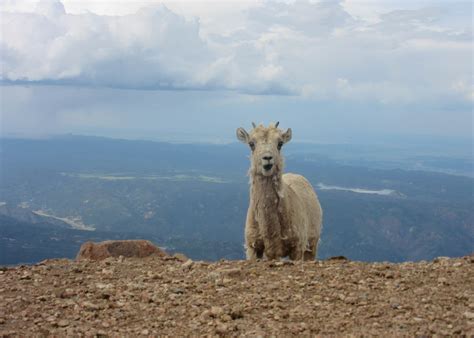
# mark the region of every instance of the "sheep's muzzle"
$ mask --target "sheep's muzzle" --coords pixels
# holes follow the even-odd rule
[[[263,165],[264,170],[268,171],[272,169],[273,165],[273,164],[270,163],[268,164]]]

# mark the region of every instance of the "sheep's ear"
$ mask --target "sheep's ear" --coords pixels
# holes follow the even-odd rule
[[[286,132],[282,134],[282,139],[284,143],[286,143],[290,141],[292,137],[292,132],[291,128],[288,128]]]
[[[243,143],[247,144],[249,141],[249,136],[247,132],[242,128],[238,128],[236,131],[236,135],[238,139],[239,140]]]

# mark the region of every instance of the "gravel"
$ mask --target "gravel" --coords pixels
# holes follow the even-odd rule
[[[0,269],[0,336],[17,335],[84,335],[139,336],[162,335],[178,336],[189,335],[258,336],[277,335],[281,336],[334,335],[378,336],[385,335],[474,335],[474,256],[451,259],[442,257],[430,262],[408,262],[399,264],[354,262],[343,259],[309,262],[269,261],[252,262],[244,261],[221,261],[213,263],[189,260],[185,257],[109,258],[99,262],[58,259],[45,261],[33,266],[19,266]]]

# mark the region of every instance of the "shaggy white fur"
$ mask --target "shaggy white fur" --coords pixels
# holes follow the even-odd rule
[[[242,128],[237,128],[237,136],[240,141],[249,145],[252,151],[251,164],[249,171],[250,181],[250,200],[245,229],[246,255],[248,260],[260,258],[275,259],[288,256],[291,260],[309,260],[314,259],[316,255],[321,231],[322,219],[322,210],[315,192],[311,185],[303,176],[289,173],[282,174],[284,160],[281,151],[283,144],[290,141],[292,134],[291,128],[284,132],[278,128],[278,123],[269,125],[268,129],[262,125],[255,126],[249,134]]]

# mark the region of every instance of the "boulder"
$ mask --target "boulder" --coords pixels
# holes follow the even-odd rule
[[[92,242],[87,242],[82,245],[76,257],[76,260],[82,260],[86,259],[91,260],[102,260],[111,257],[117,257],[121,256],[126,257],[136,257],[140,258],[155,255],[163,257],[168,255],[163,250],[154,245],[149,240],[113,240],[96,243]]]

